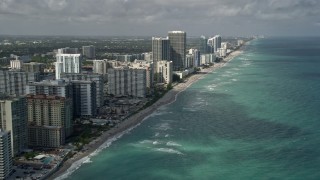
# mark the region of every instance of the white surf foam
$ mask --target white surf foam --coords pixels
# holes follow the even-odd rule
[[[184,112],[185,111],[194,112],[199,111],[194,107],[183,107]]]
[[[151,144],[155,145],[162,144],[158,141],[153,141],[153,143]]]
[[[143,144],[150,144],[154,142],[151,140],[143,140],[138,143]]]
[[[186,131],[188,129],[180,128],[179,129],[179,130],[184,131]]]
[[[176,150],[169,148],[157,148],[154,150],[161,152],[163,152],[173,154],[183,155],[183,153],[177,150]]]
[[[165,122],[165,123],[158,124],[155,128],[155,129],[163,131],[166,131],[171,129],[170,124]]]
[[[91,157],[95,156],[101,152],[103,150],[108,147],[115,141],[121,138],[123,135],[128,133],[133,129],[139,126],[141,123],[138,124],[122,132],[117,134],[110,138],[106,141],[93,152],[87,156],[84,157],[73,163],[63,174],[56,178],[54,179],[57,180],[62,180],[67,178],[74,172],[78,169],[84,164],[89,163],[91,163]],[[143,119],[145,120],[147,117]]]
[[[175,142],[171,141],[170,141],[165,144],[168,146],[183,146]]]

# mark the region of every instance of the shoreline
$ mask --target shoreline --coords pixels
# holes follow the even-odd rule
[[[76,154],[71,158],[61,163],[60,167],[56,172],[52,172],[48,179],[63,179],[63,176],[67,176],[75,171],[80,166],[87,161],[89,161],[91,157],[95,155],[103,149],[108,146],[114,141],[121,137],[125,133],[130,131],[139,125],[161,106],[168,105],[176,101],[178,95],[185,90],[195,82],[201,78],[215,70],[220,68],[226,65],[230,61],[241,54],[243,52],[242,48],[239,49],[231,53],[219,63],[215,63],[214,66],[201,70],[200,73],[194,74],[187,78],[185,83],[179,83],[175,86],[162,97],[154,103],[145,109],[141,110],[111,129],[102,133],[103,134],[85,146],[86,150],[85,152]],[[73,164],[77,167],[72,167]]]

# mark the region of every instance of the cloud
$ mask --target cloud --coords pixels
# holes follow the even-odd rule
[[[247,22],[282,21],[313,20],[320,17],[320,0],[236,0],[174,0],[80,0],[0,0],[0,19],[13,22],[27,21],[31,23],[35,22],[52,23],[95,23],[101,25],[120,24],[137,25],[176,24],[181,24],[183,25],[195,23],[200,25],[204,24],[230,21],[231,22],[237,22],[242,21]]]
[[[270,19],[289,19],[298,16],[319,15],[320,1],[316,0],[267,0],[262,2],[259,0],[240,0],[236,1],[226,0],[222,1],[214,0],[160,0],[156,1],[146,0],[71,0],[26,0],[22,1],[18,0],[0,0],[0,14],[19,14],[34,18],[50,18],[54,17],[61,18],[70,18],[74,20],[85,21],[90,21],[94,20],[101,21],[109,21],[122,19],[125,20],[141,22],[145,21],[148,22],[152,20],[167,20],[163,18],[180,19],[205,19],[244,16],[252,16],[253,18]]]

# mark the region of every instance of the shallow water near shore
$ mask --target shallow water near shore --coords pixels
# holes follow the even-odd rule
[[[150,116],[139,126],[124,135],[107,148],[103,149],[70,175],[66,176],[66,179],[192,179],[320,179],[320,147],[319,143],[320,139],[320,98],[319,94],[320,84],[320,38],[270,38],[252,41],[246,48],[243,54],[237,57],[225,66],[207,75],[181,93],[175,102],[160,108]]]

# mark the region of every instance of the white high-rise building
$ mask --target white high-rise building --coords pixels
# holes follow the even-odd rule
[[[226,57],[227,53],[227,49],[222,48],[218,48],[217,55],[220,57]]]
[[[80,60],[81,55],[79,54],[57,54],[56,57],[56,61],[55,65],[56,71],[56,79],[60,79],[61,78],[60,75],[62,73],[80,73],[81,71],[81,58]]]
[[[209,38],[208,41],[208,45],[210,48],[210,53],[216,53],[218,50],[218,48],[221,48],[221,36],[219,35],[214,36],[213,38]]]
[[[209,38],[207,42],[208,48],[208,53],[214,53],[214,38]],[[202,55],[204,55],[203,53]]]
[[[153,57],[152,53],[144,53],[144,60],[148,61],[148,62],[152,61]]]
[[[26,90],[27,94],[32,94],[37,95],[42,94],[51,95],[69,98],[72,98],[72,86],[70,81],[67,81],[63,79],[59,79],[61,80],[44,80],[40,82],[31,82],[26,86]]]
[[[23,65],[23,61],[18,59],[14,60],[11,60],[10,63],[10,68],[13,69],[20,69],[18,70],[22,69]]]
[[[222,42],[221,44],[221,48],[226,49],[226,51],[229,47],[230,46],[228,42]]]
[[[158,61],[158,66],[157,64],[158,69],[157,71],[159,76],[159,80],[161,80],[158,82],[168,84],[172,83],[173,69],[172,65],[172,61]]]
[[[185,66],[186,69],[193,67],[194,61],[194,56],[191,54],[188,54],[186,55]]]
[[[9,131],[5,131],[1,129],[0,130],[0,179],[7,179],[9,176],[12,170],[12,158],[11,153],[11,136]]]
[[[31,73],[15,70],[9,70],[11,71],[5,70],[0,70],[0,93],[4,93],[6,94],[18,96],[22,96],[26,94],[26,85],[30,82],[34,82],[39,81],[40,77],[40,74],[38,73]]]
[[[214,52],[216,53],[217,52],[220,47],[221,49],[221,36],[220,35],[216,35],[215,37],[214,35]]]
[[[142,97],[146,97],[147,88],[146,87],[146,70],[144,69],[131,69],[127,67],[118,67],[120,68],[116,68],[110,69],[108,71],[108,93],[115,96],[125,96]]]
[[[216,59],[216,58],[215,54],[203,54],[205,55],[201,55],[201,64],[205,64],[214,63],[214,62]]]
[[[108,62],[106,61],[109,61],[105,59],[103,60],[93,60],[93,73],[95,73],[105,75],[107,74],[107,70],[109,67]]]
[[[201,52],[197,49],[189,49],[189,55],[190,53],[193,57],[193,67],[199,67],[201,63],[200,60],[200,54]]]
[[[152,88],[154,80],[154,63],[142,60],[135,60],[132,64],[131,62],[129,68],[138,69],[145,69],[146,71],[146,87],[150,89]]]

